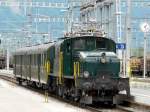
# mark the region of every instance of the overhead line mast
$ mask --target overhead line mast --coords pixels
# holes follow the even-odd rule
[[[131,19],[130,21],[131,13],[131,0],[127,0],[127,7],[126,20],[126,48],[127,46],[126,51],[126,75],[130,77],[130,46],[131,32]]]

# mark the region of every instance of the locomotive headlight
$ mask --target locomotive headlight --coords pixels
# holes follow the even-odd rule
[[[100,62],[101,60],[101,63],[106,63],[106,53],[102,53],[101,58]]]
[[[106,58],[101,58],[101,63],[106,63]]]
[[[83,73],[84,77],[84,78],[88,78],[89,76],[89,72],[88,71],[84,71],[84,75]]]

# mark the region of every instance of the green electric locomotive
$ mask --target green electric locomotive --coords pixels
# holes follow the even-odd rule
[[[119,77],[120,69],[120,61],[116,54],[116,45],[114,41],[110,39],[102,37],[96,36],[77,36],[73,37],[67,37],[60,40],[56,42],[39,45],[18,49],[14,55],[14,72],[16,77],[19,82],[25,81],[29,84],[33,84],[39,87],[43,87],[51,92],[55,92],[56,94],[65,98],[69,98],[84,104],[93,104],[93,102],[109,102],[113,103],[115,96],[119,94],[119,92],[125,90],[127,95],[130,95],[129,78],[123,78]]]

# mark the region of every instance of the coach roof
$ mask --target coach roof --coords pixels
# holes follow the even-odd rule
[[[53,42],[51,43],[41,44],[39,45],[31,46],[18,49],[14,54],[16,55],[20,55],[31,54],[38,54],[42,53],[46,51],[52,46],[56,43]]]

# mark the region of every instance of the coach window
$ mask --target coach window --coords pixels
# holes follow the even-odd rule
[[[24,65],[25,60],[25,56],[23,54],[22,56],[22,65]]]
[[[22,56],[18,55],[18,65],[22,64],[21,63],[21,58],[20,57]]]
[[[22,56],[18,55],[18,65],[22,64],[21,63],[21,57]]]
[[[43,54],[43,62],[45,65],[46,58],[46,54],[44,52]]]
[[[35,54],[35,65],[37,65],[37,60],[38,62],[37,55],[37,54]]]
[[[26,65],[30,64],[28,63],[29,57],[30,56],[26,55]]]
[[[24,56],[22,54],[22,65],[24,65]]]
[[[41,65],[43,65],[43,59],[44,61],[43,57],[43,54],[41,54]]]
[[[41,54],[42,65],[44,65],[44,54]]]
[[[19,56],[17,56],[17,64],[19,64]]]
[[[22,65],[25,65],[25,55],[22,55]]]
[[[35,67],[37,64],[37,54],[35,54]]]
[[[34,67],[36,64],[36,55],[34,53],[33,57],[34,55]]]
[[[31,62],[32,64],[30,65],[34,65],[34,55],[32,53],[31,58]]]
[[[16,65],[17,63],[17,56],[15,56],[15,61],[14,59]]]
[[[16,61],[17,66],[19,63],[19,56],[17,56]]]
[[[31,57],[32,61],[32,65],[34,65],[34,57],[33,53]]]
[[[24,55],[24,65],[26,65],[26,59],[27,61],[26,56],[26,55]]]
[[[38,61],[37,59],[38,62],[39,67],[41,64],[41,54],[38,54]]]
[[[15,54],[13,61],[16,65],[17,64],[17,60],[15,59],[17,59]]]
[[[46,53],[44,51],[43,56],[43,64],[45,64],[47,57]]]

